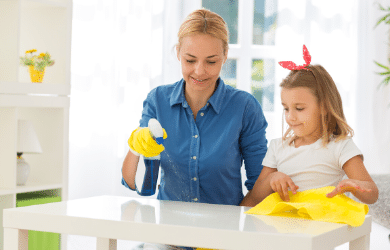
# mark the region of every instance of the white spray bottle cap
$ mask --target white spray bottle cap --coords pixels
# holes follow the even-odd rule
[[[155,139],[158,144],[163,144],[163,130],[161,125],[156,119],[152,118],[151,118],[148,123],[148,127],[152,135],[153,139]]]

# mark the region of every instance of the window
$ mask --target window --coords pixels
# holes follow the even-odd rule
[[[228,59],[221,72],[221,76],[225,83],[237,88],[247,91],[253,95],[260,103],[267,117],[267,112],[274,113],[275,79],[275,35],[277,15],[277,0],[201,0],[202,7],[208,9],[221,15],[227,23],[229,30],[229,50]]]

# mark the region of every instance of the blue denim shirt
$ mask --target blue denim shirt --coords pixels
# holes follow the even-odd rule
[[[244,162],[247,178],[245,185],[248,190],[252,189],[262,169],[262,161],[267,150],[267,141],[265,135],[267,124],[261,107],[258,101],[250,94],[227,85],[219,78],[217,82],[218,87],[205,106],[199,110],[195,120],[192,111],[185,98],[184,93],[185,82],[183,79],[171,85],[159,86],[150,92],[143,104],[142,118],[140,122],[140,127],[147,127],[150,118],[156,118],[166,131],[168,136],[164,143],[165,149],[161,154],[161,181],[158,192],[158,199],[166,200],[196,202],[216,204],[239,205],[243,198],[241,168]],[[122,177],[122,184],[129,187]]]

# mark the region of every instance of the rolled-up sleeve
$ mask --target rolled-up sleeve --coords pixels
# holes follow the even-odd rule
[[[267,129],[268,124],[264,116],[260,103],[252,96],[248,101],[243,118],[243,127],[240,138],[240,144],[244,161],[246,172],[247,180],[245,181],[245,185],[248,190],[252,189],[263,167],[262,162],[267,150],[266,127]]]
[[[156,89],[152,89],[154,90],[150,91],[146,99],[144,100],[143,105],[142,117],[140,120],[140,127],[147,127],[150,119],[153,118],[157,119],[156,112]]]
[[[121,181],[122,185],[129,189],[133,191],[137,191],[136,190],[131,188],[124,179],[123,176]]]

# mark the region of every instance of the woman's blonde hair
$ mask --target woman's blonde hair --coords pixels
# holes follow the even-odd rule
[[[224,56],[228,50],[229,38],[229,34],[227,25],[223,18],[217,14],[209,10],[205,9],[196,10],[189,14],[181,25],[178,32],[178,42],[175,47],[180,50],[182,39],[187,36],[201,33],[204,34],[208,34],[214,37],[221,39],[223,43],[223,50]]]
[[[321,120],[323,144],[325,147],[333,137],[337,140],[345,139],[348,135],[353,136],[353,130],[347,123],[344,114],[342,104],[342,100],[336,85],[327,71],[320,65],[308,65],[306,68],[310,70],[292,70],[286,78],[281,82],[280,87],[289,89],[297,87],[308,87],[317,99],[321,112]],[[289,127],[283,136],[284,141],[290,137],[291,142],[297,138]]]

